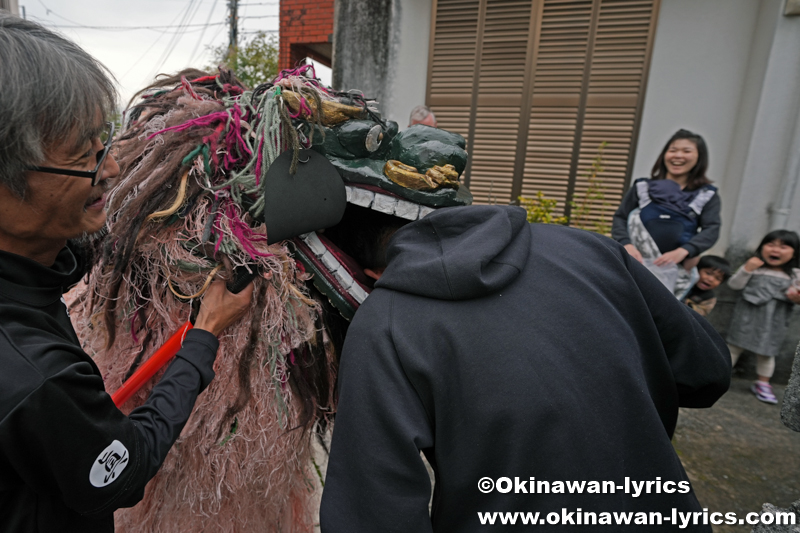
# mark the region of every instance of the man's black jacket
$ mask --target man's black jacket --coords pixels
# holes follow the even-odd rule
[[[680,407],[709,407],[728,389],[731,363],[726,344],[706,321],[683,304],[615,241],[593,233],[554,225],[527,224],[525,211],[515,207],[475,206],[440,210],[399,230],[389,243],[387,267],[375,289],[356,314],[348,332],[341,360],[338,409],[321,511],[322,533],[469,533],[492,529],[480,523],[478,512],[541,512],[536,530],[572,531],[569,527],[541,524],[549,512],[642,512],[701,511],[693,492],[680,493],[674,484],[656,494],[655,483],[689,481],[670,442]],[[611,493],[530,493],[530,478],[549,482],[611,481],[622,489]],[[518,478],[525,485],[512,484],[510,492],[480,492],[479,479]],[[424,453],[437,473],[432,516],[428,518],[429,481],[419,451]],[[651,482],[649,494],[624,494],[625,478]],[[651,526],[611,526],[579,529],[614,531],[651,531]],[[661,528],[679,529],[665,521]]]
[[[73,253],[67,247],[61,251],[55,264],[49,268],[26,258],[0,251],[0,532],[113,532],[113,510],[134,505],[142,498],[145,485],[157,471],[188,418],[196,398],[212,379],[218,341],[210,332],[190,330],[179,353],[145,404],[126,416],[116,408],[104,387],[102,375],[90,357],[83,351],[70,322],[61,295],[64,290],[79,279],[82,272]]]

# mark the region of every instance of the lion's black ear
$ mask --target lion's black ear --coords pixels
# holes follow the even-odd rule
[[[287,150],[276,159],[269,168],[264,179],[263,190],[265,203],[264,208],[264,221],[266,225],[269,245],[287,239],[306,233],[330,227],[339,223],[346,209],[346,192],[344,183],[335,167],[322,155],[311,149],[300,150],[296,174],[291,175],[289,171],[292,160],[292,150]]]

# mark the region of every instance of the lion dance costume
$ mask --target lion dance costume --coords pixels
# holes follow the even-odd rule
[[[183,432],[137,506],[116,512],[117,531],[199,532],[312,532],[316,492],[322,480],[311,454],[311,441],[330,424],[334,413],[337,357],[347,322],[371,287],[354,262],[323,234],[309,229],[278,241],[269,234],[277,217],[299,215],[281,212],[282,194],[270,189],[270,174],[283,174],[280,179],[303,179],[304,165],[322,158],[342,181],[341,194],[351,204],[411,221],[440,206],[470,204],[471,195],[457,180],[466,163],[463,137],[421,125],[399,133],[396,123],[382,119],[374,103],[357,93],[337,93],[321,85],[305,67],[283,72],[272,82],[248,91],[229,70],[216,75],[190,70],[151,85],[128,110],[126,124],[115,143],[121,174],[109,193],[107,234],[95,243],[96,262],[86,284],[79,287],[70,311],[85,350],[93,356],[103,374],[108,392],[117,390],[196,310],[199,299],[216,274],[249,273],[255,284],[250,312],[223,333],[215,365],[216,378],[200,397]],[[119,407],[126,413],[144,402],[160,374]]]

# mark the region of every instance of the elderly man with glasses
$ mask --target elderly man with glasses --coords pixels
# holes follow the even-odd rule
[[[115,129],[108,119],[114,107],[115,89],[105,69],[77,45],[33,23],[0,12],[0,64],[3,68],[3,88],[0,92],[0,531],[29,532],[113,532],[113,510],[136,504],[189,417],[196,398],[211,381],[218,342],[216,336],[243,314],[250,304],[251,290],[232,295],[221,280],[214,283],[206,294],[195,323],[174,360],[146,402],[127,416],[116,408],[92,359],[82,350],[68,316],[61,294],[83,276],[89,265],[69,240],[98,233],[106,222],[105,203],[109,182],[120,170],[109,150]]]

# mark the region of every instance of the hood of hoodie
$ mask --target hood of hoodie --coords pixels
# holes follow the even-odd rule
[[[443,208],[398,230],[390,241],[387,251],[388,266],[374,287],[395,290],[431,298],[446,300],[464,300],[483,297],[501,290],[516,279],[526,264],[531,248],[530,226],[527,222],[525,209],[511,206],[470,206]]]

